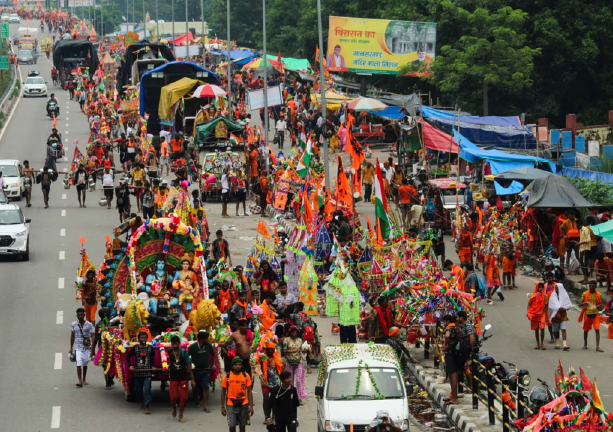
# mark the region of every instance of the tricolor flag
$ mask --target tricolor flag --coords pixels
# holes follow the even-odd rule
[[[384,239],[389,238],[390,232],[390,223],[387,211],[387,205],[384,185],[379,162],[377,158],[376,163],[375,194],[375,213],[379,224],[380,222],[381,233]]]
[[[307,143],[307,139],[304,128],[303,126],[302,131],[299,140],[299,144],[301,148],[304,151],[306,149]]]
[[[296,168],[296,172],[301,178],[305,178],[308,173],[310,165],[310,161],[313,155],[312,140],[309,138],[306,144],[306,148],[302,155],[302,156]]]
[[[230,134],[230,140],[229,138],[230,143],[234,146],[238,146],[239,145],[239,141],[237,137],[233,134]]]

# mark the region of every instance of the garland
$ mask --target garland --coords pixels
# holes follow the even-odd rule
[[[168,369],[168,357],[165,348],[161,345],[159,345],[160,350],[160,354],[162,363],[162,367],[163,371],[167,371]]]

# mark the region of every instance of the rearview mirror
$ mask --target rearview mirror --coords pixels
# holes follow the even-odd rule
[[[487,331],[489,331],[492,327],[492,325],[490,324],[488,324],[483,328]]]
[[[323,386],[316,386],[315,389],[315,395],[319,397],[323,397],[323,390],[324,390]]]
[[[30,223],[31,221],[31,219],[29,218],[25,218],[25,223]]]

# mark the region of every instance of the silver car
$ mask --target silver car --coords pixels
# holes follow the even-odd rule
[[[31,50],[19,50],[16,57],[17,59],[18,64],[34,64],[35,60],[33,54]]]
[[[20,208],[14,204],[0,204],[0,255],[10,255],[19,256],[25,261],[29,261],[29,227],[30,219],[24,217]]]

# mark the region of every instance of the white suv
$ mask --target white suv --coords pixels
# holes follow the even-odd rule
[[[24,179],[21,175],[21,163],[17,160],[6,160],[2,159],[0,162],[0,171],[4,180],[4,192],[7,198],[11,199],[12,197],[18,201],[21,201],[22,197],[25,193]]]
[[[15,23],[19,24],[20,23],[20,19],[18,15],[14,13],[9,15],[9,23]]]
[[[15,204],[0,204],[0,255],[18,255],[25,261],[29,261],[29,227],[30,219],[24,217],[20,208]]]

